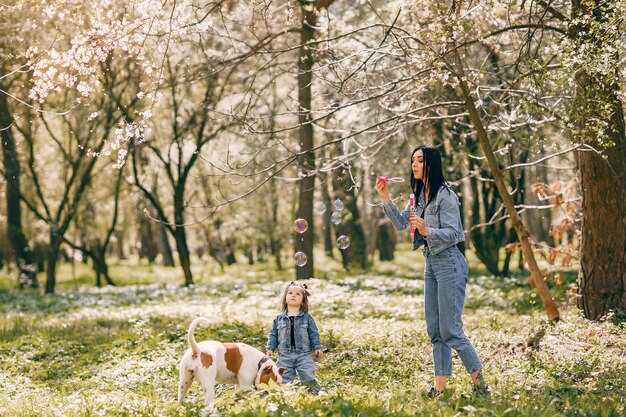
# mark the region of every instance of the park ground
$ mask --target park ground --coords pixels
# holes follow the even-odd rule
[[[293,269],[278,272],[268,263],[231,265],[223,273],[213,265],[195,262],[195,286],[184,288],[181,270],[125,261],[110,268],[118,287],[94,288],[92,271],[82,264],[60,266],[57,295],[45,296],[36,291],[17,291],[12,280],[0,274],[0,417],[45,416],[415,416],[626,416],[626,324],[614,316],[598,322],[586,321],[575,306],[575,271],[564,273],[560,283],[550,283],[563,320],[550,325],[536,294],[527,286],[527,273],[507,278],[488,276],[469,255],[471,268],[464,315],[464,326],[483,361],[492,396],[471,399],[469,380],[457,356],[454,360],[454,372],[448,392],[439,399],[428,399],[424,395],[432,379],[432,362],[423,313],[423,256],[402,246],[393,262],[377,263],[369,273],[346,273],[336,261],[317,256],[318,277],[310,280],[312,310],[328,353],[318,364],[318,378],[327,396],[316,396],[295,385],[243,392],[226,385],[218,385],[214,408],[204,408],[198,384],[194,384],[183,407],[177,404],[177,366],[187,346],[185,330],[195,316],[207,317],[212,325],[197,328],[196,338],[245,342],[263,350],[281,290],[294,275]]]

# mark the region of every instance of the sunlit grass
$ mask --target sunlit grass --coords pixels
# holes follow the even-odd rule
[[[453,416],[463,415],[528,416],[616,416],[625,414],[626,330],[623,324],[585,321],[580,315],[568,290],[572,279],[560,285],[551,284],[564,320],[549,326],[538,299],[526,284],[527,277],[499,278],[476,274],[469,279],[464,325],[485,365],[492,392],[491,399],[469,399],[470,383],[457,357],[449,391],[444,397],[433,401],[422,396],[431,382],[432,364],[423,311],[422,257],[401,246],[396,263],[377,263],[371,272],[346,274],[338,260],[319,262],[319,277],[311,280],[312,309],[329,352],[318,364],[318,377],[328,397],[315,397],[294,386],[272,388],[268,391],[239,392],[226,385],[217,386],[218,398],[212,411],[204,408],[197,384],[182,407],[176,405],[177,365],[187,345],[186,328],[194,316],[206,316],[212,324],[197,329],[196,338],[246,342],[262,350],[283,284],[293,278],[293,268],[278,272],[269,264],[227,266],[224,272],[198,262],[194,268],[197,284],[190,288],[182,287],[182,275],[177,268],[133,264],[131,260],[110,266],[118,287],[93,288],[95,280],[87,265],[61,265],[57,295],[45,296],[36,291],[17,291],[9,278],[0,278],[0,416],[157,416],[228,415],[251,416],[420,415]]]

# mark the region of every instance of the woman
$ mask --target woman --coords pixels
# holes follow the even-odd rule
[[[425,267],[424,277],[425,299],[425,315],[428,334],[432,344],[435,373],[434,384],[426,394],[430,397],[441,395],[447,384],[447,379],[452,373],[452,349],[456,350],[472,380],[474,394],[488,392],[488,388],[483,378],[481,362],[473,346],[463,331],[462,313],[469,270],[466,260],[456,245],[465,240],[461,222],[458,198],[445,181],[443,174],[440,153],[435,147],[423,145],[414,150],[411,157],[411,190],[417,198],[415,207],[406,207],[401,213],[391,199],[386,181],[377,180],[376,190],[384,202],[384,210],[397,230],[404,230],[410,225],[414,228],[413,245],[414,251],[424,245]]]

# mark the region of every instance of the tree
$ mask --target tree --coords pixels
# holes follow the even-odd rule
[[[114,233],[118,222],[120,207],[120,194],[122,187],[122,177],[124,171],[123,167],[118,170],[117,175],[112,192],[113,196],[98,199],[99,196],[94,197],[94,194],[101,191],[92,188],[84,199],[84,206],[80,222],[76,216],[75,225],[80,235],[80,242],[73,242],[66,235],[63,240],[72,247],[78,250],[83,254],[91,258],[96,276],[96,286],[101,287],[102,285],[101,276],[108,285],[115,285],[110,276],[106,256]],[[106,217],[111,215],[111,219],[105,226],[103,236],[98,232],[102,227],[97,222]],[[110,215],[110,208],[111,198],[113,206],[112,213]]]
[[[12,100],[11,96],[20,96],[24,89],[19,85],[29,78],[23,74],[25,61],[23,52],[20,48],[26,43],[36,41],[37,37],[32,29],[21,25],[19,16],[20,10],[16,5],[4,5],[0,6],[0,13],[3,17],[0,21],[0,56],[4,57],[0,63],[0,139],[2,143],[3,165],[3,172],[6,183],[7,233],[11,256],[18,269],[18,286],[38,287],[34,265],[34,257],[23,228],[22,219],[22,210],[20,198],[22,184],[18,150],[15,138],[13,110],[18,106],[23,106],[16,101]],[[20,31],[20,39],[14,39],[15,31]],[[30,6],[37,10],[38,6]]]
[[[586,146],[580,148],[578,155],[581,183],[583,220],[581,246],[581,269],[578,286],[578,304],[587,318],[596,320],[615,310],[626,311],[626,137],[622,97],[623,83],[620,73],[620,54],[623,50],[624,16],[624,3],[619,1],[572,0],[572,13],[568,32],[572,47],[571,53],[577,57],[571,61],[576,87],[576,92],[571,111],[575,127],[575,139]]]
[[[145,149],[151,153],[154,164],[145,166],[139,163],[141,148],[134,146],[132,154],[132,163],[135,185],[149,202],[154,211],[153,219],[164,225],[175,241],[181,267],[184,274],[184,282],[186,286],[193,284],[190,253],[187,236],[185,211],[187,204],[185,194],[192,169],[199,158],[204,146],[230,126],[230,122],[219,124],[211,124],[211,104],[219,101],[220,90],[216,84],[218,78],[212,75],[206,76],[200,88],[190,84],[183,74],[188,70],[183,62],[173,63],[168,59],[166,69],[168,76],[167,88],[172,111],[163,119],[170,121],[169,125],[157,123],[153,126],[160,136],[150,137]],[[172,216],[167,216],[166,203],[160,200],[158,188],[151,190],[146,184],[146,178],[151,176],[151,169],[162,170],[167,180],[167,186],[171,194]],[[188,99],[194,96],[196,101]]]
[[[350,267],[356,267],[362,269],[368,268],[367,248],[361,214],[357,205],[357,201],[356,184],[353,185],[352,174],[346,167],[342,167],[333,171],[333,188],[335,193],[333,197],[334,201],[339,200],[344,206],[344,210],[337,210],[339,213],[348,213],[342,216],[342,221],[335,226],[336,239],[343,235],[347,236],[350,240],[350,246],[341,250],[342,264],[346,270],[350,270]]]
[[[531,273],[531,278],[536,286],[550,320],[558,321],[560,317],[558,310],[536,262],[532,247],[529,241],[527,232],[520,218],[512,198],[505,184],[486,130],[482,121],[474,99],[467,84],[468,80],[457,42],[451,24],[448,28],[449,41],[451,48],[451,57],[444,60],[456,77],[468,112],[473,125],[476,130],[481,147],[487,159],[491,173],[506,210],[512,222],[519,240],[525,258]],[[460,15],[462,2],[459,2],[457,8],[453,10],[457,19]]]
[[[19,278],[19,286],[39,287],[33,265],[34,260],[22,227],[22,215],[20,202],[21,178],[21,171],[13,129],[14,120],[10,110],[6,94],[9,85],[0,82],[0,139],[2,143],[4,171],[4,176],[6,183],[7,229],[8,240],[11,246],[12,257],[16,264],[20,276],[27,277],[26,282]]]
[[[100,154],[106,144],[106,138],[116,122],[113,107],[102,105],[105,113],[99,135],[86,132],[80,133],[75,124],[80,122],[88,115],[77,113],[70,117],[63,117],[63,121],[71,128],[66,137],[59,138],[49,129],[50,139],[59,145],[59,150],[65,155],[68,164],[62,194],[57,202],[50,195],[46,198],[45,188],[48,181],[41,179],[41,158],[37,158],[36,143],[36,135],[28,126],[20,129],[26,141],[29,151],[28,171],[30,175],[31,183],[36,191],[37,201],[30,201],[22,194],[22,199],[35,216],[49,225],[49,244],[47,253],[46,282],[46,294],[54,293],[56,282],[56,269],[59,258],[60,249],[70,225],[76,214],[80,202],[92,178],[92,174],[98,158],[90,153]],[[48,122],[43,114],[41,114],[42,122],[45,126]],[[77,152],[73,149],[76,145],[79,149]]]
[[[307,230],[299,236],[296,235],[295,240],[296,251],[304,253],[308,259],[305,265],[296,268],[296,279],[307,279],[314,276],[313,233],[314,229],[313,202],[315,179],[315,173],[314,134],[311,113],[311,89],[314,61],[312,47],[309,43],[314,39],[317,23],[317,17],[320,10],[330,4],[333,0],[314,1],[308,0],[301,0],[301,18],[300,37],[298,61],[298,96],[299,108],[298,112],[299,118],[299,139],[298,174],[301,178],[299,182],[298,193],[298,206],[296,214],[296,218],[304,219],[308,224]]]

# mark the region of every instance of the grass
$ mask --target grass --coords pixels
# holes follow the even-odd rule
[[[432,362],[423,313],[422,257],[401,247],[397,262],[378,264],[371,272],[346,274],[337,261],[325,260],[318,278],[311,280],[312,310],[329,351],[317,365],[319,380],[328,396],[312,396],[297,386],[271,387],[265,390],[242,392],[220,384],[214,408],[204,408],[197,384],[182,407],[176,403],[177,365],[186,347],[186,328],[194,316],[208,317],[212,325],[197,328],[196,338],[246,342],[262,350],[283,284],[293,278],[293,270],[278,272],[267,264],[229,266],[223,275],[216,266],[196,264],[196,285],[191,288],[181,287],[182,275],[177,269],[120,263],[111,268],[119,287],[93,288],[94,277],[85,265],[61,265],[57,295],[44,296],[35,291],[15,291],[11,280],[0,275],[0,416],[10,416],[299,416],[626,416],[626,326],[616,321],[586,322],[575,307],[571,286],[575,274],[566,274],[565,283],[551,285],[564,320],[549,325],[538,299],[528,287],[523,273],[510,279],[485,276],[475,267],[468,285],[463,324],[484,363],[492,397],[469,399],[470,382],[456,356],[448,393],[442,398],[431,400],[422,395],[431,382]]]

